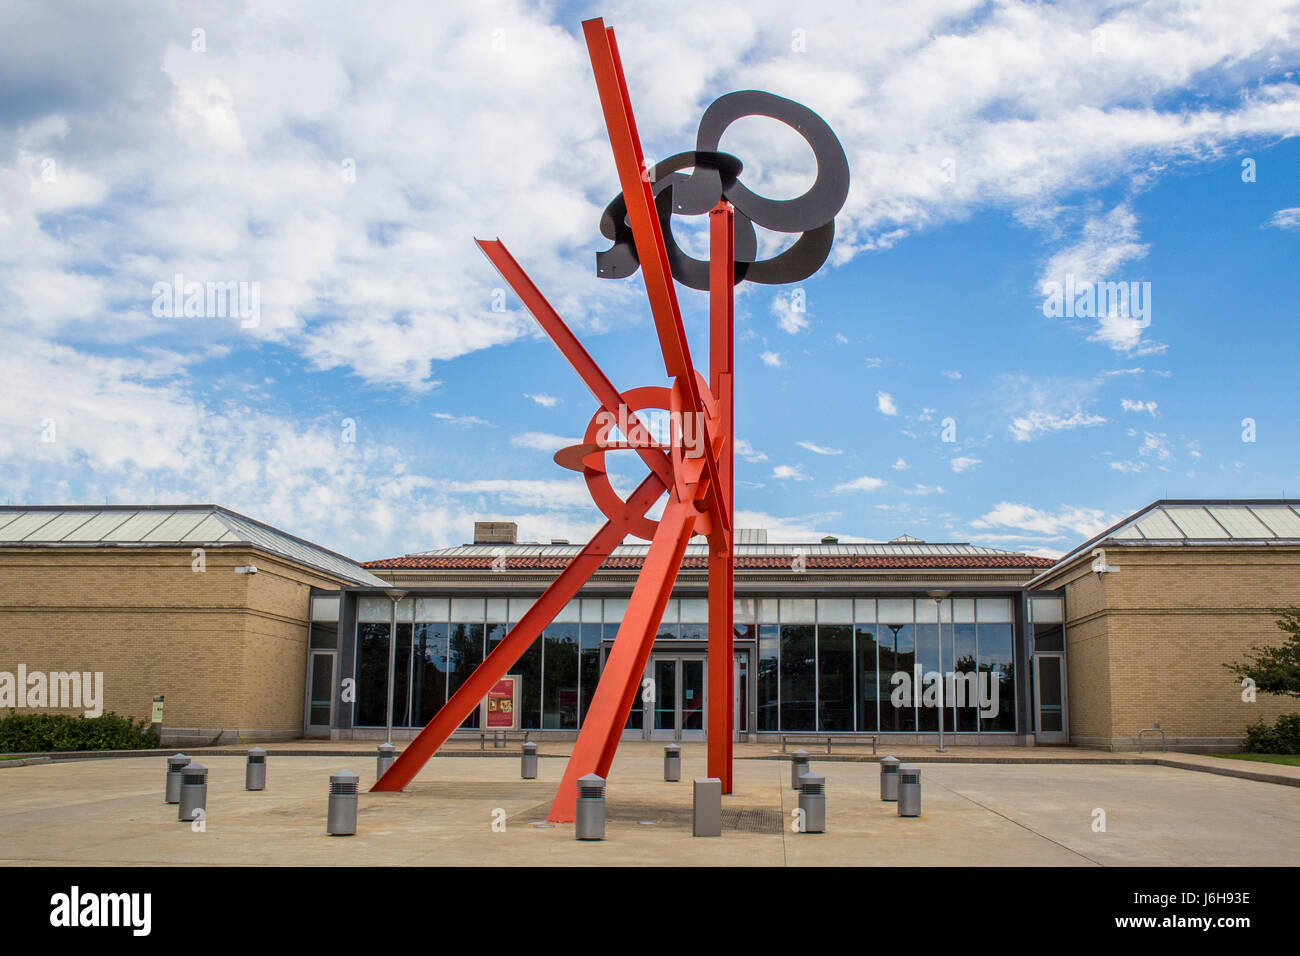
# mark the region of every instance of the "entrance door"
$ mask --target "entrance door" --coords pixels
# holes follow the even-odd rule
[[[748,692],[748,664],[749,654],[747,650],[735,651],[735,658],[733,676],[734,695],[733,706],[733,740],[738,741],[743,740],[748,732],[749,697]]]
[[[305,735],[329,737],[333,722],[334,686],[334,666],[336,654],[332,651],[322,652],[312,651],[309,656],[309,666],[307,678],[307,694],[305,724]]]
[[[698,654],[653,653],[648,664],[647,677],[653,681],[653,702],[645,703],[644,738],[654,740],[704,741],[707,722],[705,702],[706,680],[706,657]]]
[[[1035,671],[1036,741],[1040,743],[1069,743],[1067,702],[1067,688],[1064,655],[1059,653],[1040,653],[1035,656]]]

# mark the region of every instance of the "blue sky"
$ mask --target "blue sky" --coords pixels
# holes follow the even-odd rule
[[[737,305],[738,523],[770,529],[773,540],[884,540],[902,533],[1056,555],[1156,497],[1298,497],[1294,307],[1300,287],[1300,7],[1293,4],[970,4],[950,1],[906,5],[812,4],[792,15],[785,4],[539,6],[509,3],[398,7],[385,18],[349,6],[233,5],[228,9],[9,5],[0,20],[0,320],[0,498],[13,503],[216,501],[363,560],[466,541],[474,519],[518,519],[522,538],[583,540],[600,522],[580,481],[550,462],[553,451],[579,435],[595,409],[589,394],[512,297],[492,311],[497,277],[471,240],[500,235],[619,387],[665,383],[640,279],[595,279],[599,211],[618,189],[578,23],[596,14],[616,28],[647,155],[689,149],[703,107],[731,89],[762,88],[811,105],[844,141],[853,180],[830,263],[799,287],[808,310],[790,311],[790,289],[743,286]],[[791,131],[758,119],[739,122],[722,142],[746,164],[746,184],[775,197],[797,196],[811,181],[810,155]],[[1149,282],[1149,326],[1125,316],[1046,317],[1044,282]],[[154,289],[180,273],[189,281],[258,283],[258,319],[156,315]],[[697,360],[708,354],[703,294],[678,289]],[[615,482],[626,490],[641,477],[629,456]]]

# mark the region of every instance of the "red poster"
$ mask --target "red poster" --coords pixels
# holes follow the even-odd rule
[[[486,729],[508,730],[516,727],[516,703],[519,677],[514,676],[500,678],[487,694],[486,703]]]

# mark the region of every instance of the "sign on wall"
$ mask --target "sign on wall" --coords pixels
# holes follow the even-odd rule
[[[518,730],[518,701],[521,684],[520,675],[506,675],[497,681],[489,691],[483,703],[484,711],[483,727],[487,730]]]

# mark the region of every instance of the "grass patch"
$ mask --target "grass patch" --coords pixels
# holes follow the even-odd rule
[[[1272,763],[1293,766],[1300,766],[1300,755],[1247,753],[1218,753],[1211,756],[1232,759]]]

